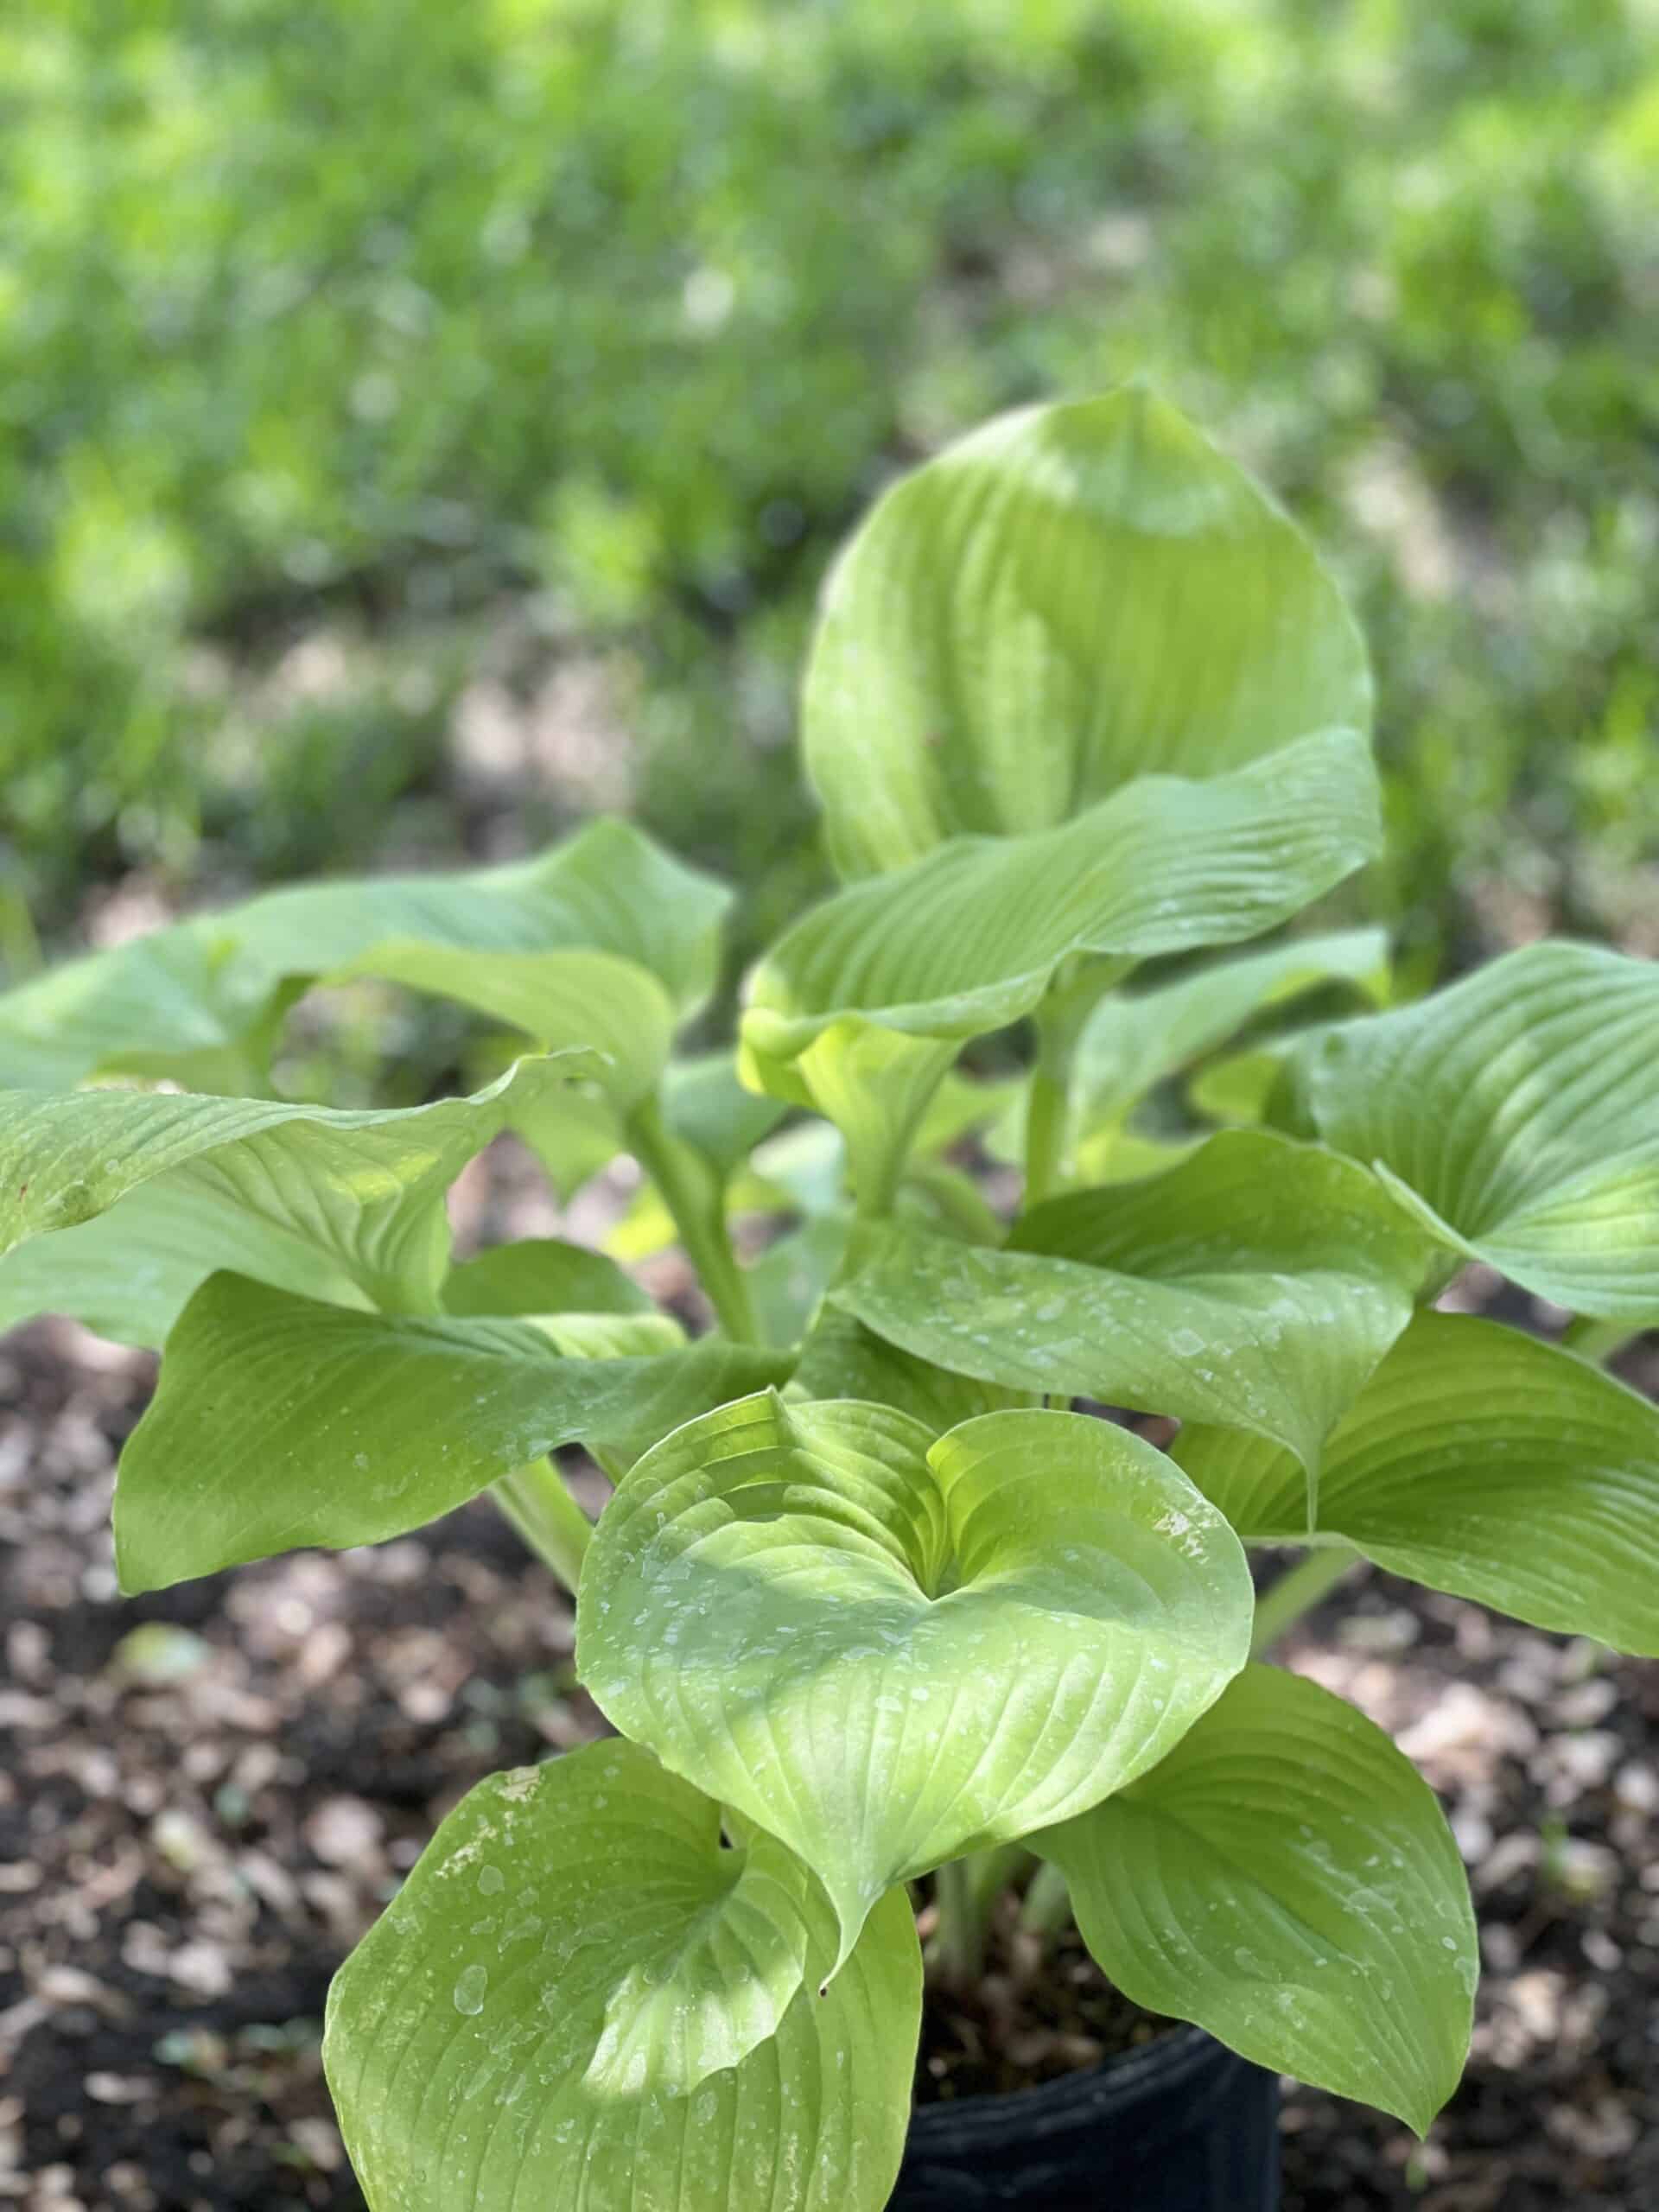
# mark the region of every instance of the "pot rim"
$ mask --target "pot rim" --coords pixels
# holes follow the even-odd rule
[[[950,2137],[959,2148],[963,2139],[1005,2139],[1014,2127],[1025,2136],[1039,2136],[1073,2124],[1081,2114],[1131,2105],[1142,2093],[1222,2063],[1244,2067],[1249,2063],[1201,2028],[1184,2023],[1149,2041],[1049,2082],[1017,2090],[938,2101],[912,2108],[906,2150],[925,2151],[935,2140]]]

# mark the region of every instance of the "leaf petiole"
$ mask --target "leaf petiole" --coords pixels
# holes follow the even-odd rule
[[[665,1127],[657,1099],[648,1096],[627,1118],[626,1131],[628,1145],[657,1186],[723,1331],[737,1343],[753,1344],[760,1341],[747,1282],[733,1252],[725,1222],[723,1193],[695,1155]]]
[[[544,1458],[527,1464],[493,1484],[491,1492],[503,1513],[530,1548],[574,1595],[577,1589],[583,1560],[592,1536],[592,1525],[550,1459]]]

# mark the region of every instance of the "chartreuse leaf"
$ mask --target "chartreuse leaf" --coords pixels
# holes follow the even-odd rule
[[[880,2212],[898,2172],[921,2007],[921,1967],[913,1920],[902,1891],[883,1899],[840,1976],[822,1998],[817,1987],[835,1954],[833,1918],[804,1866],[766,1835],[722,1850],[717,1807],[626,1742],[610,1742],[483,1782],[448,1816],[396,1900],[346,1961],[330,1990],[323,2058],[348,2150],[372,2212],[699,2212],[764,2202],[768,2212]]]
[[[658,1314],[556,1316],[538,1324],[512,1319],[402,1318],[350,1311],[221,1273],[196,1292],[169,1337],[156,1395],[120,1459],[115,1506],[117,1564],[124,1589],[151,1589],[300,1546],[345,1547],[395,1537],[449,1511],[518,1467],[565,1443],[587,1441],[629,1459],[691,1416],[785,1374],[785,1361],[710,1338],[687,1346],[672,1322]]]
[[[851,1226],[849,1216],[826,1215],[810,1219],[769,1246],[748,1270],[747,1280],[752,1304],[765,1342],[783,1345],[799,1343],[819,1313],[823,1295],[841,1266]],[[880,1395],[883,1394],[835,1389],[809,1393],[815,1395]]]
[[[849,1402],[787,1405],[770,1393],[726,1407],[669,1436],[631,1471],[607,1507],[588,1554],[579,1597],[578,1665],[589,1688],[614,1724],[678,1772],[780,1837],[817,1872],[837,1908],[842,1956],[888,1887],[971,1847],[1008,1840],[1081,1810],[1157,1761],[1244,1662],[1252,1607],[1249,1576],[1236,1538],[1163,1456],[1122,1429],[1068,1414],[1009,1410],[967,1422],[942,1438],[894,1408]]]
[[[539,1052],[589,1046],[600,1056],[594,1078],[615,1110],[625,1115],[656,1087],[668,1062],[677,1018],[667,990],[646,969],[613,954],[587,950],[543,952],[477,951],[395,939],[382,943],[333,973],[328,981],[338,982],[372,977],[454,1001],[491,1019],[519,1029]]]
[[[1084,1940],[1113,1983],[1140,2006],[1200,2025],[1255,2063],[1395,2113],[1421,2134],[1456,2086],[1467,2051],[1479,1951],[1462,1861],[1433,1795],[1383,1732],[1341,1700],[1300,1677],[1259,1664],[1245,1669],[1159,1765],[1088,1812],[1032,1841],[1063,1868]]]
[[[742,1168],[755,1148],[774,1131],[788,1109],[783,1102],[757,1095],[740,1081],[735,1053],[728,1048],[678,1059],[666,1071],[663,1090],[663,1118],[668,1131],[707,1160],[722,1182],[729,1182]]]
[[[1321,728],[1368,728],[1371,692],[1363,643],[1335,585],[1302,536],[1256,484],[1154,393],[1134,384],[1098,398],[1027,410],[992,422],[900,482],[877,504],[832,571],[804,687],[804,747],[809,772],[826,809],[835,860],[844,875],[901,868],[962,833],[1024,834],[1052,827],[1138,777],[1159,771],[1201,777],[1231,770]]]
[[[844,1140],[846,1178],[862,1206],[874,1213],[891,1207],[907,1152],[959,1049],[957,1041],[908,1035],[856,1017],[835,1020],[808,1039],[798,1052],[773,1054],[764,1048],[745,1017],[741,1064],[747,1082],[779,1099],[814,1109],[833,1122]]]
[[[454,1315],[648,1314],[655,1311],[649,1295],[612,1260],[603,1255],[562,1240],[532,1238],[494,1247],[451,1268],[443,1282],[442,1301],[444,1312]]]
[[[1624,1650],[1659,1656],[1659,1409],[1572,1354],[1486,1321],[1428,1312],[1418,1316],[1327,1442],[1316,1527],[1319,1538],[1351,1544],[1383,1568],[1549,1629],[1586,1635]],[[1289,1457],[1257,1440],[1215,1429],[1186,1429],[1175,1447],[1180,1463],[1248,1542],[1294,1542],[1305,1537],[1300,1474]]]
[[[0,1308],[17,1319],[20,1294],[36,1310],[74,1311],[68,1301],[92,1292],[96,1311],[124,1338],[153,1325],[214,1268],[227,1266],[391,1311],[435,1312],[450,1249],[443,1195],[462,1166],[518,1114],[546,1102],[570,1078],[592,1072],[592,1056],[575,1052],[520,1063],[480,1094],[413,1109],[336,1110],[278,1102],[97,1089],[58,1096],[31,1091],[0,1093]],[[116,1282],[98,1290],[92,1281],[100,1259],[118,1267],[137,1256],[142,1264],[129,1310]],[[156,1274],[142,1273],[149,1231],[161,1233]],[[16,1278],[7,1255],[35,1236],[47,1241],[23,1253]],[[54,1294],[54,1262],[63,1256],[62,1295]]]
[[[1072,1067],[1079,1127],[1085,1135],[1098,1125],[1121,1124],[1135,1104],[1161,1079],[1174,1074],[1234,1035],[1252,1016],[1323,984],[1342,982],[1374,990],[1386,975],[1389,940],[1381,930],[1361,930],[1292,940],[1234,959],[1212,964],[1149,989],[1107,997],[1095,1008],[1079,1033]]]
[[[1375,781],[1366,742],[1352,732],[1325,732],[1208,782],[1146,776],[1060,828],[1019,837],[959,839],[897,873],[851,886],[798,921],[755,970],[742,1023],[745,1079],[773,1095],[816,1106],[844,1132],[855,1185],[867,1211],[884,1211],[905,1154],[961,1042],[1035,1011],[1062,974],[1083,961],[1081,983],[1098,990],[1136,958],[1237,940],[1274,926],[1362,863],[1379,842]],[[1112,957],[1096,974],[1088,956]]]
[[[198,1090],[251,1089],[283,1007],[301,981],[330,974],[388,943],[412,960],[414,946],[522,954],[583,949],[613,954],[651,972],[682,1014],[709,995],[717,970],[719,928],[731,893],[671,856],[626,822],[601,819],[567,842],[530,861],[460,873],[365,878],[285,888],[63,966],[0,997],[0,1086],[62,1090],[99,1072],[164,1074]]]
[[[1387,1175],[1417,1214],[1453,1249],[1483,1260],[1536,1294],[1586,1313],[1638,1323],[1659,1317],[1659,964],[1585,945],[1546,942],[1510,953],[1421,1004],[1325,1032],[1294,1057],[1290,1071],[1300,1124]]]
[[[133,1190],[105,1212],[73,1229],[35,1238],[0,1258],[0,1331],[50,1312],[72,1317],[99,1335],[141,1348],[159,1349],[193,1293],[217,1266],[237,1266],[277,1287],[360,1308],[372,1302],[353,1274],[303,1237],[251,1215],[234,1198],[203,1186],[200,1178],[163,1176]]]
[[[1332,1154],[1262,1132],[1220,1132],[1175,1167],[1144,1181],[1071,1194],[1042,1205],[1017,1222],[1008,1247],[997,1250],[895,1226],[872,1234],[833,1300],[881,1337],[938,1365],[1012,1389],[1089,1395],[1118,1404],[1247,1429],[1289,1447],[1313,1486],[1323,1439],[1408,1321],[1430,1247],[1368,1173]]]
[[[1004,1388],[938,1366],[883,1339],[845,1311],[832,1304],[824,1306],[801,1346],[800,1359],[788,1388],[791,1398],[865,1400],[894,1407],[912,1416],[937,1435],[986,1413],[1033,1404],[1036,1394]]]
[[[912,1037],[960,1040],[1001,1027],[1034,1009],[1063,963],[1079,952],[1138,958],[1238,941],[1273,927],[1363,863],[1378,847],[1378,816],[1368,747],[1351,731],[1314,734],[1230,772],[1203,780],[1148,775],[1058,827],[1014,838],[960,838],[890,875],[851,886],[805,914],[774,946],[753,976],[743,1024],[744,1043],[759,1054],[791,1061],[836,1023],[856,1019]]]

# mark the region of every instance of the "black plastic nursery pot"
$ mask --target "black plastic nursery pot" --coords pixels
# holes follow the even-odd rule
[[[978,2212],[979,2208],[1019,2208],[1019,2212],[1274,2212],[1279,2202],[1278,2078],[1243,2060],[1199,2030],[1173,2031],[1102,2065],[1029,2090],[922,2107],[912,2116],[904,2160],[888,2212]]]

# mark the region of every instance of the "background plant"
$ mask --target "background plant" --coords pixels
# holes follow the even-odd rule
[[[1612,0],[1303,10],[1289,4],[980,5],[896,22],[890,9],[517,0],[437,19],[409,0],[162,4],[126,19],[54,0],[0,30],[0,490],[10,521],[0,554],[0,882],[13,972],[74,924],[86,888],[143,869],[174,898],[361,861],[369,849],[444,854],[501,807],[476,756],[526,755],[512,821],[533,842],[601,796],[748,887],[741,946],[753,951],[824,879],[786,742],[813,591],[831,546],[887,473],[999,407],[1149,369],[1230,437],[1319,529],[1357,598],[1383,674],[1379,734],[1393,836],[1363,899],[1430,968],[1550,922],[1616,936],[1643,929],[1638,863],[1652,849],[1654,431],[1655,45],[1643,10]]]
[[[347,1546],[401,1534],[486,1489],[578,1596],[578,1665],[625,1739],[484,1784],[454,1815],[335,1986],[328,2054],[343,2126],[369,2196],[382,2205],[626,2197],[639,2179],[690,2212],[766,2171],[801,2206],[880,2204],[902,2146],[923,1963],[904,1885],[933,1876],[938,1974],[970,1978],[990,1897],[1015,1881],[1038,1926],[1071,1905],[1096,1958],[1135,2002],[1205,2025],[1249,2056],[1427,2124],[1461,2067],[1478,1958],[1461,1862],[1429,1792],[1370,1722],[1253,1657],[1358,1555],[1531,1621],[1653,1654],[1659,1416],[1589,1358],[1659,1313],[1659,1147],[1649,1084],[1659,1010],[1651,965],[1571,943],[1529,947],[1431,1000],[1287,1027],[1286,1001],[1314,987],[1388,992],[1376,940],[1346,932],[1191,964],[1276,928],[1345,880],[1381,843],[1364,650],[1333,582],[1283,513],[1139,383],[994,422],[887,493],[837,564],[806,674],[806,756],[847,882],[779,937],[749,979],[740,1051],[674,1064],[672,1039],[714,988],[726,894],[621,823],[601,823],[537,861],[467,876],[385,878],[274,893],[54,972],[0,1001],[0,1296],[8,1319],[52,1307],[165,1351],[157,1395],[121,1462],[116,1552],[128,1588],[153,1588],[303,1542]],[[604,1255],[543,1241],[454,1262],[443,1196],[465,1160],[511,1129],[566,1187],[623,1148],[645,1168],[721,1326],[692,1341]],[[532,1049],[475,1093],[412,1108],[330,1109],[273,1096],[287,1016],[314,985],[413,988],[508,1026]],[[1468,1257],[1574,1311],[1573,1350],[1433,1308]],[[1025,1203],[1008,1231],[942,1154],[969,1131],[1022,1147]],[[1142,1116],[1146,1096],[1255,1020],[1254,1040],[1189,1087],[1185,1129]],[[965,1046],[1026,1021],[1029,1075],[988,1085],[957,1072]],[[580,1440],[618,1484],[595,1530],[546,1455]],[[784,1197],[800,1224],[754,1268],[738,1263],[730,1217]],[[1077,1396],[1179,1418],[1175,1452],[1066,1407]],[[1258,1611],[1243,1544],[1307,1548]]]

